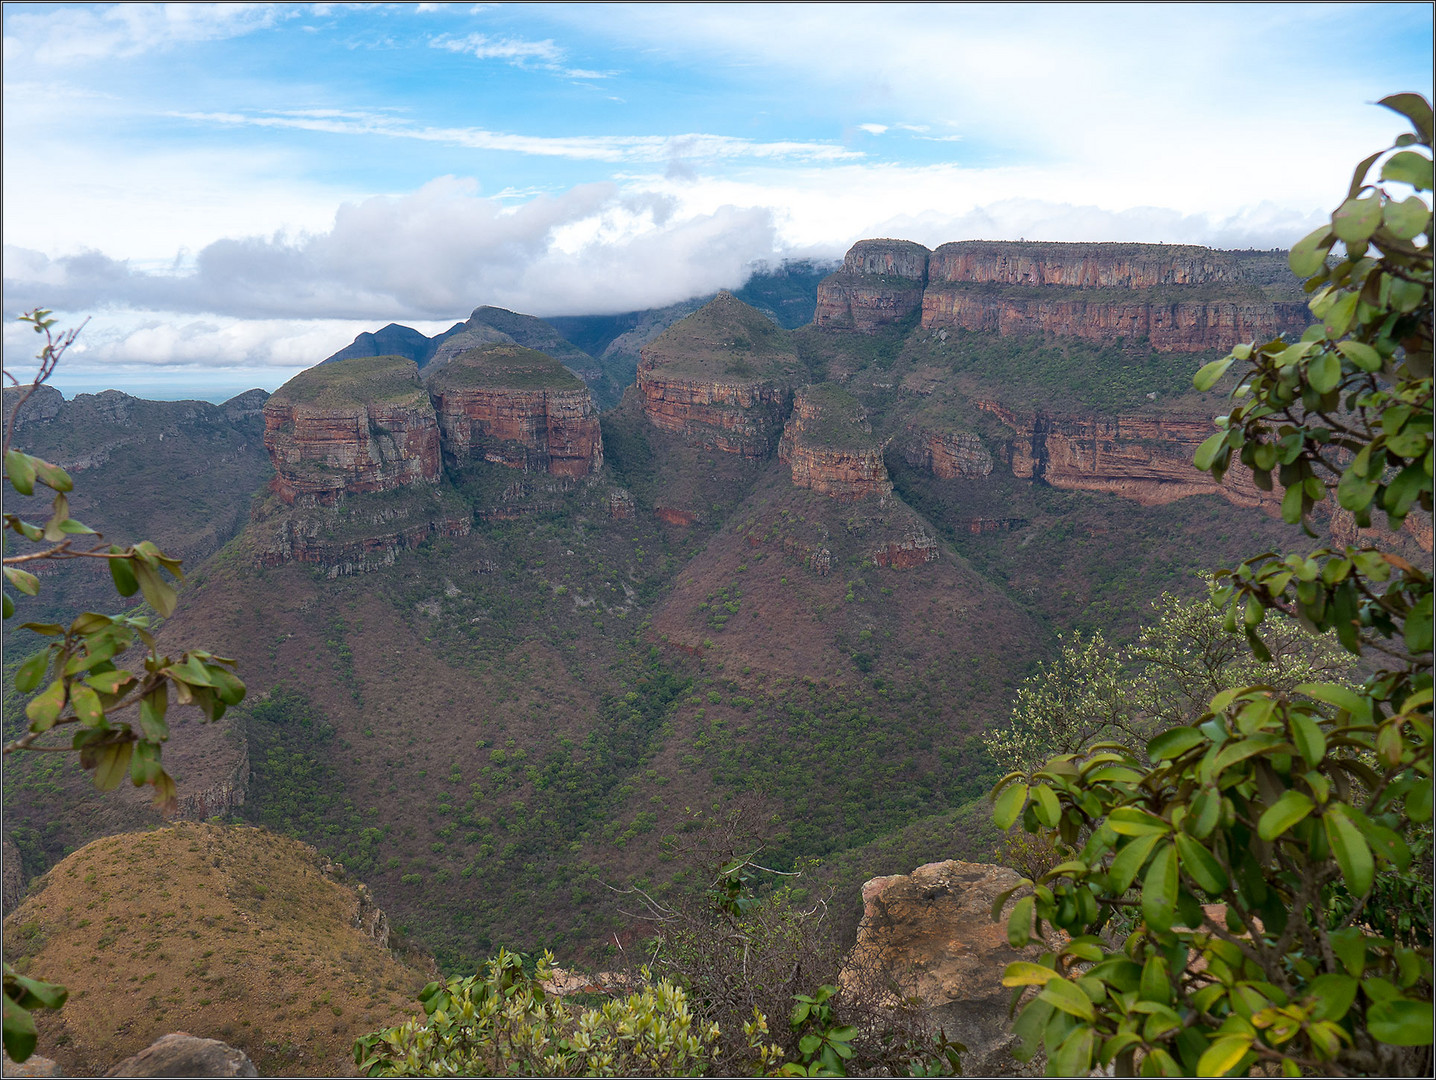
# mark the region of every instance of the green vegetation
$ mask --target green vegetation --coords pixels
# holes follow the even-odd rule
[[[823,383],[804,387],[801,392],[804,402],[817,412],[813,419],[804,421],[803,442],[826,448],[855,450],[876,448],[879,441],[873,434],[865,419],[860,403],[847,391],[830,383]]]
[[[1050,1074],[1081,1075],[1096,1063],[1127,1075],[1396,1074],[1428,1072],[1432,1039],[1431,835],[1432,731],[1431,578],[1382,547],[1348,547],[1285,557],[1269,552],[1219,573],[1214,598],[1227,609],[1226,632],[1242,634],[1259,662],[1272,658],[1268,612],[1285,613],[1376,667],[1357,690],[1333,681],[1230,687],[1214,695],[1199,715],[1150,739],[1142,756],[1113,741],[1054,757],[1034,773],[1011,773],[997,785],[995,819],[1003,829],[1018,821],[1052,849],[1055,865],[1022,884],[1007,927],[1013,946],[1025,946],[1046,922],[1070,935],[1062,949],[1007,967],[1005,985],[1040,988],[1016,1021],[1027,1058],[1045,1048]],[[1420,194],[1432,191],[1432,111],[1425,98],[1401,93],[1382,100],[1416,129],[1358,166],[1347,197],[1326,226],[1293,247],[1291,269],[1305,276],[1318,319],[1299,342],[1244,346],[1202,368],[1194,382],[1204,390],[1234,364],[1246,367],[1232,407],[1195,461],[1219,476],[1240,462],[1262,487],[1283,486],[1283,517],[1308,529],[1313,506],[1331,495],[1363,525],[1381,508],[1394,532],[1413,509],[1432,511],[1431,211]],[[1393,897],[1410,897],[1422,914],[1392,906]],[[1346,257],[1327,262],[1337,241]]]
[[[345,409],[367,404],[405,405],[427,405],[427,395],[419,380],[417,365],[410,359],[398,356],[354,357],[315,366],[302,372],[279,388],[269,400],[322,408]]]
[[[428,376],[428,383],[432,391],[459,390],[470,388],[503,388],[521,390],[541,390],[572,391],[583,389],[584,383],[556,359],[536,350],[510,344],[501,343],[476,347],[465,351]]]
[[[727,382],[790,379],[798,366],[789,333],[760,312],[726,293],[720,293],[716,299],[673,325],[646,347],[645,354],[668,373]]]

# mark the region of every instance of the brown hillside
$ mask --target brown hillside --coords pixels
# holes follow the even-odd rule
[[[34,884],[27,900],[4,921],[5,954],[20,970],[68,986],[71,998],[58,1014],[39,1014],[40,1053],[58,1060],[69,1075],[98,1075],[172,1030],[223,1040],[246,1051],[263,1075],[348,1075],[352,1070],[350,1047],[355,1036],[404,1020],[428,972],[396,958],[385,945],[388,924],[360,889],[343,881],[312,847],[259,829],[183,823],[163,829],[115,836],[93,842],[62,861]]]

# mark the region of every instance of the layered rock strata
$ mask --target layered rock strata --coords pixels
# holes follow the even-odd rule
[[[1045,949],[1062,947],[1057,934],[1016,951],[1007,943],[1006,917],[993,921],[992,906],[1001,893],[1015,891],[1020,876],[1011,869],[987,864],[947,861],[923,865],[910,874],[874,878],[863,885],[864,916],[855,945],[839,978],[844,986],[879,1000],[915,999],[947,1037],[968,1047],[962,1058],[964,1075],[989,1076],[1023,1075],[1026,1070],[1011,1055],[1016,1042],[1008,1012],[1013,991],[1001,985],[1004,970],[1013,960],[1034,959]],[[1009,898],[1000,910],[1006,915],[1016,898]]]
[[[856,399],[844,390],[826,383],[803,388],[795,394],[792,413],[787,422],[778,449],[779,460],[790,466],[793,485],[827,495],[842,502],[851,502],[871,496],[884,497],[894,490],[883,460],[883,444],[874,437]]]
[[[1016,433],[1003,450],[1015,477],[1031,479],[1064,489],[1110,492],[1147,506],[1161,505],[1194,495],[1218,493],[1237,506],[1279,505],[1280,495],[1258,490],[1243,470],[1233,470],[1220,485],[1191,464],[1196,450],[1213,431],[1210,421],[1127,416],[1078,418],[1055,416],[1043,413],[1019,414],[994,402],[978,401],[976,406],[995,416]]]
[[[440,441],[436,417],[413,360],[393,356],[353,358],[311,368],[292,379],[266,401],[264,443],[276,471],[272,490],[287,504],[332,505],[345,494],[387,491],[417,483],[437,484],[440,474]]]
[[[869,552],[869,556],[877,566],[901,570],[917,568],[938,558],[939,550],[936,539],[920,530],[914,530],[899,539],[889,541]]]
[[[921,326],[931,329],[951,328],[1002,334],[1049,333],[1102,342],[1114,338],[1147,339],[1155,350],[1185,352],[1225,349],[1241,342],[1303,331],[1310,318],[1304,302],[1272,301],[1234,254],[1195,246],[1124,244],[1078,244],[969,241],[945,244],[930,253],[918,245],[892,240],[859,241],[848,253],[843,269],[820,284],[815,322],[820,327],[870,332],[921,312]]]
[[[842,269],[826,278],[818,286],[814,324],[820,327],[871,332],[885,325],[901,321],[920,311],[928,275],[929,250],[911,241],[881,239],[860,241],[847,252]]]
[[[445,463],[455,468],[483,460],[521,469],[568,477],[583,477],[600,470],[603,460],[601,432],[590,392],[576,376],[546,354],[514,345],[498,344],[472,349],[458,355],[430,378],[429,385],[440,429]]]
[[[768,458],[779,438],[792,396],[793,372],[800,367],[786,334],[763,314],[723,292],[714,301],[674,325],[643,348],[636,378],[645,418],[661,431],[682,437],[687,443],[757,461]]]
[[[963,431],[951,431],[914,426],[909,428],[909,438],[903,449],[903,459],[912,467],[926,471],[941,479],[980,478],[988,476],[993,468],[993,457],[976,434]]]

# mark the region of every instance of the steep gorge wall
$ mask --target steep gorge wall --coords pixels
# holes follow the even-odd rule
[[[432,406],[376,403],[347,406],[308,405],[273,399],[266,403],[264,443],[275,469],[274,490],[284,503],[330,505],[346,494],[389,491],[415,483],[437,483],[440,475],[440,445],[438,425]]]
[[[688,442],[757,461],[768,458],[781,434],[784,419],[791,402],[791,390],[777,381],[710,381],[668,373],[644,360],[637,375],[644,415],[658,430],[681,436]]]
[[[916,244],[889,240],[860,241],[849,251],[843,269],[820,284],[816,324],[821,327],[871,332],[921,312],[921,326],[931,329],[951,328],[1002,334],[1047,333],[1101,341],[1117,338],[1147,339],[1159,351],[1191,352],[1230,348],[1233,344],[1283,333],[1301,333],[1310,318],[1304,303],[1271,301],[1232,254],[1194,246],[1123,244],[1078,244],[969,241],[945,244],[930,253]]]
[[[883,460],[883,447],[860,416],[856,402],[843,392],[824,387],[809,387],[798,391],[778,449],[779,461],[790,466],[793,485],[827,495],[841,502],[852,502],[871,496],[882,497],[892,493],[893,487]],[[831,415],[841,410],[851,410],[848,416]],[[836,427],[839,438],[830,434]]]
[[[584,477],[601,469],[603,458],[599,421],[588,390],[525,390],[496,387],[443,388],[433,395],[446,463],[458,467],[481,459],[520,469],[570,477]]]

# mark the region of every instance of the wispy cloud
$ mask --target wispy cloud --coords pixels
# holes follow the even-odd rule
[[[890,128],[886,125],[875,123],[863,123],[858,125],[858,129],[874,135],[882,135]]]
[[[237,37],[274,26],[303,12],[299,6],[264,3],[120,3],[95,7],[65,5],[59,10],[32,12],[11,9],[5,20],[4,55],[7,62],[24,60],[43,65],[56,65],[99,60],[110,57],[130,58],[194,43]]]
[[[429,43],[432,47],[484,60],[493,59],[521,68],[536,68],[574,79],[600,79],[609,77],[615,73],[566,66],[567,51],[550,39],[536,41],[504,37],[494,37],[480,33],[472,33],[461,37],[444,34],[431,39]]]
[[[642,136],[534,136],[492,131],[487,129],[422,126],[388,114],[334,110],[292,110],[257,113],[219,112],[173,112],[168,115],[196,122],[225,125],[282,128],[347,135],[382,136],[438,143],[471,149],[593,161],[637,163],[665,163],[673,159],[712,160],[744,159],[831,162],[860,159],[863,154],[834,144],[790,141],[763,142],[739,137],[700,133]]]

